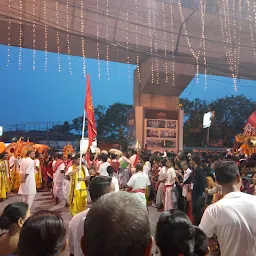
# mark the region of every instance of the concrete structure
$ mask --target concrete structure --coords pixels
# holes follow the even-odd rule
[[[201,51],[199,63],[202,74],[205,69],[203,58],[202,37],[205,37],[205,50],[207,62],[207,74],[231,76],[230,68],[225,53],[225,48],[240,50],[240,55],[237,59],[239,63],[239,78],[256,79],[254,68],[255,61],[254,36],[254,29],[251,29],[253,8],[248,8],[247,1],[243,1],[241,13],[236,5],[236,16],[238,16],[235,29],[241,40],[223,39],[221,28],[225,27],[225,18],[220,19],[219,12],[227,15],[223,6],[218,6],[218,0],[206,0],[206,19],[202,17],[196,6],[196,0],[119,0],[47,0],[43,1],[35,0],[0,0],[0,43],[22,47],[88,57],[133,64],[139,64],[139,70],[135,71],[134,94],[134,106],[148,107],[152,108],[178,111],[178,97],[194,76],[196,69],[196,61],[192,51],[196,54]],[[142,137],[143,123],[139,114],[141,128],[136,135],[140,143],[144,143]],[[175,68],[175,88],[172,83],[173,61]],[[180,12],[179,1],[182,3],[183,20]],[[205,24],[205,33],[202,33],[202,19]],[[83,55],[82,40],[86,41]],[[183,19],[186,23],[187,33],[184,29]],[[182,114],[178,114],[180,123]],[[241,19],[241,29],[238,27]],[[166,74],[169,78],[166,83]],[[33,25],[35,29],[33,34]]]

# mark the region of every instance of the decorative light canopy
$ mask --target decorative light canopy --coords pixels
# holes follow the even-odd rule
[[[210,0],[196,0],[196,6],[189,6],[192,10],[187,8],[184,0],[161,0],[127,1],[124,6],[114,6],[115,0],[76,1],[64,0],[55,0],[53,5],[50,0],[18,0],[18,6],[14,0],[2,0],[1,6],[5,4],[10,13],[16,12],[17,29],[18,63],[19,71],[22,67],[23,49],[27,43],[27,34],[30,30],[25,29],[26,23],[31,26],[32,69],[35,70],[37,65],[36,50],[41,49],[44,53],[44,70],[48,71],[48,51],[53,48],[48,44],[52,43],[52,30],[55,29],[56,37],[55,51],[57,52],[58,70],[61,73],[60,55],[66,45],[69,72],[72,76],[71,53],[82,55],[82,74],[86,76],[86,58],[88,54],[90,45],[89,40],[94,43],[95,52],[94,56],[97,60],[97,68],[98,78],[101,79],[101,58],[106,59],[106,71],[107,79],[110,80],[110,69],[109,62],[112,58],[112,49],[117,46],[116,52],[123,54],[121,60],[127,64],[128,70],[128,79],[131,80],[131,64],[137,64],[137,78],[141,83],[141,63],[148,57],[152,60],[149,69],[151,82],[159,85],[163,81],[160,73],[164,73],[165,83],[169,83],[175,86],[175,61],[196,65],[196,80],[198,82],[199,66],[204,69],[205,90],[207,86],[207,72],[211,67],[211,60],[207,58],[211,53],[211,44],[214,40],[206,30],[212,24],[206,26],[207,12]],[[241,47],[251,47],[255,62],[256,58],[255,27],[256,0],[218,0],[218,14],[218,18],[214,25],[219,21],[221,39],[219,39],[220,47],[223,46],[227,64],[224,69],[229,71],[234,81],[234,89],[237,90],[237,79],[240,74],[240,63]],[[6,66],[10,65],[11,44],[15,34],[15,27],[12,23],[12,13],[6,26],[7,61]],[[190,17],[197,21],[197,33],[193,33],[193,29],[189,24]],[[243,24],[242,7],[248,9],[248,22]],[[249,35],[249,44],[241,41],[247,31]],[[32,9],[31,14],[27,13],[27,5]],[[116,32],[121,40],[112,41],[116,36]],[[79,51],[73,50],[78,41]],[[96,30],[93,35],[89,34],[93,27]],[[52,15],[55,7],[56,18]],[[37,38],[43,35],[42,42]],[[140,8],[145,2],[145,8]],[[118,25],[113,25],[115,19]],[[180,53],[178,47],[183,48]],[[213,52],[222,56],[222,53]],[[73,38],[79,38],[76,42]],[[184,50],[184,56],[180,54]]]

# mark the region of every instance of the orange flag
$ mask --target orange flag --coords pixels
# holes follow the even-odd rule
[[[90,148],[90,145],[91,147],[93,141],[96,139],[97,135],[96,122],[95,123],[94,110],[92,100],[91,86],[90,83],[90,77],[88,74],[86,77],[86,92],[85,101],[85,105],[84,107],[87,115],[88,127],[88,135],[89,143],[88,147]]]

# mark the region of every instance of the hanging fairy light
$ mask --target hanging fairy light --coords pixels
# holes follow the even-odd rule
[[[20,0],[19,3],[19,51],[18,62],[18,66],[19,70],[21,70],[22,58],[22,11],[23,7],[22,0]]]
[[[207,89],[207,69],[206,52],[205,35],[204,31],[202,34],[203,40],[203,57],[204,67],[204,71],[205,89]],[[200,0],[201,17],[201,21],[203,25],[202,24],[202,29],[206,30],[205,29],[205,20],[206,16],[205,18],[206,12],[206,1],[204,1]]]
[[[174,44],[174,24],[173,15],[172,0],[170,0],[170,5],[168,6],[170,6],[171,22],[171,44],[172,60],[172,85],[175,86],[175,61]]]
[[[107,19],[106,24],[107,24],[106,35],[107,42],[106,57],[106,61],[107,77],[108,81],[109,79],[109,0],[107,0],[106,3],[106,15]]]
[[[56,31],[57,43],[57,56],[58,68],[58,72],[61,72],[60,56],[60,44],[59,29],[59,4],[58,0],[56,0],[55,4],[56,16],[56,29],[57,33]]]
[[[99,40],[99,0],[96,0],[97,10],[97,16],[96,14],[97,18],[97,41],[96,45],[97,49],[97,58],[98,74],[98,79],[102,78],[101,77],[100,58]]]
[[[9,19],[8,26],[8,42],[7,57],[7,67],[9,66],[10,62],[10,53],[11,37],[11,23]],[[11,0],[8,1],[8,7],[10,11],[11,8]]]
[[[202,22],[201,27],[201,34],[199,48],[198,52],[196,53],[193,48],[189,37],[188,34],[188,32],[184,16],[182,8],[181,0],[179,0],[178,3],[180,13],[182,20],[183,27],[185,34],[186,39],[190,50],[193,56],[196,60],[196,80],[198,84],[199,72],[199,60],[201,52],[201,50],[203,43],[203,38],[205,38],[205,34],[204,36],[205,30],[205,22]],[[200,13],[202,11],[201,7],[200,9]],[[204,16],[205,18],[205,15]]]
[[[150,47],[151,63],[151,82],[154,83],[154,68],[153,51],[153,41],[152,30],[151,13],[151,0],[148,0],[148,17],[149,31]]]
[[[232,3],[232,15],[231,14],[229,1],[223,0],[219,0],[220,19],[221,27],[221,31],[225,44],[224,48],[225,50],[226,57],[231,74],[233,79],[234,85],[234,90],[237,91],[237,79],[239,71],[240,57],[240,39],[242,26],[241,23],[241,17],[242,5],[241,0],[238,0],[238,6],[240,16],[238,20],[238,32],[237,34],[236,27],[237,27],[236,20],[236,8],[234,0]],[[222,16],[221,9],[223,9],[223,14]],[[233,16],[233,21],[232,23],[232,18],[231,16]],[[224,15],[224,20],[223,18]]]
[[[165,6],[164,0],[162,0],[162,9],[163,15],[164,31],[164,39],[165,43],[164,47],[165,63],[165,78],[167,84],[168,81],[168,68],[167,53],[167,38],[166,25],[166,21]]]
[[[81,48],[82,56],[83,68],[83,72],[85,78],[86,76],[86,63],[85,52],[85,48],[84,31],[84,7],[83,0],[81,0],[80,4],[81,10],[80,16],[81,24]]]
[[[44,5],[43,9],[44,17],[44,38],[45,42],[44,51],[45,59],[44,70],[47,71],[48,63],[48,32],[46,20],[47,18],[47,5],[46,0],[44,0]]]
[[[138,52],[138,0],[135,0],[135,10],[136,14],[135,12],[136,18],[135,17],[136,21],[135,30],[136,43],[136,47],[137,55],[136,57],[137,71],[139,84],[141,81],[140,66],[140,62]]]
[[[159,84],[159,64],[157,54],[158,56],[158,45],[156,41],[154,45],[155,54],[156,70],[156,83]],[[157,30],[156,27],[156,13],[155,9],[156,11],[155,1],[152,1],[153,7],[152,5],[153,13],[153,24],[154,30],[153,35],[153,39],[156,39]]]
[[[130,83],[131,77],[130,63],[129,50],[129,12],[127,12],[126,15],[126,45],[127,57],[128,73],[128,77]]]
[[[256,9],[256,5],[254,0],[253,3],[253,10],[250,4],[250,2],[251,1],[247,0],[248,11],[249,21],[250,30],[252,46],[253,48],[254,58],[256,59],[255,43],[254,38],[254,32],[253,32],[255,28],[253,25],[253,22],[255,26],[256,24],[254,21],[255,18],[252,16],[251,11],[252,9],[253,11],[253,15],[255,15]]]
[[[33,42],[32,49],[33,47],[32,62],[32,67],[34,71],[36,68],[36,28],[35,13],[35,0],[33,0],[32,7],[33,23],[32,30],[33,38]]]
[[[70,75],[72,75],[72,68],[71,61],[70,52],[71,54],[70,47],[70,41],[69,26],[69,0],[67,0],[66,3],[66,30],[67,34],[66,38],[67,42],[68,54],[68,62]]]

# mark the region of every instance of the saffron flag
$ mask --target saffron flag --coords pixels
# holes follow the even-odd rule
[[[86,112],[88,125],[88,138],[89,142],[88,147],[88,153],[89,151],[93,141],[96,139],[97,135],[96,122],[95,123],[94,110],[92,100],[91,86],[90,83],[90,77],[88,74],[86,77],[86,90],[85,103],[84,107]],[[89,155],[87,152],[87,160]]]

